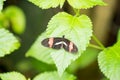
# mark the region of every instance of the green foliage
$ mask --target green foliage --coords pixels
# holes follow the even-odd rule
[[[6,8],[3,10],[4,11],[0,13],[0,28],[7,28],[11,27],[14,32],[18,34],[20,34],[24,32],[25,28],[25,23],[26,23],[24,14],[21,9],[15,6],[10,6]]]
[[[60,12],[62,13],[59,13],[52,18],[48,24],[48,27],[46,31],[47,34],[52,37],[53,36],[58,36],[62,37],[60,36],[65,35],[66,38],[70,40],[76,44],[79,50],[78,53],[80,54],[74,54],[76,55],[70,54],[70,53],[63,50],[59,51],[60,50],[56,51],[53,51],[51,54],[52,57],[57,67],[59,74],[62,75],[62,74],[67,67],[75,60],[77,59],[86,48],[88,43],[89,43],[90,38],[92,34],[92,25],[90,20],[86,15],[82,15],[78,17],[70,15],[64,12]]]
[[[9,26],[9,22],[6,18],[4,14],[1,12],[0,15],[0,28],[8,28]]]
[[[98,54],[97,54],[100,50],[93,48],[88,47],[86,50],[87,51],[84,51],[80,57],[69,66],[67,70],[72,73],[76,72],[78,69],[81,69],[86,67],[91,63],[96,60]]]
[[[3,2],[7,0],[0,0],[0,13],[3,8]]]
[[[99,53],[98,60],[101,71],[111,80],[119,80],[120,78],[120,39],[114,46],[107,48]]]
[[[56,71],[52,72],[45,72],[36,76],[33,80],[76,80],[76,77],[72,75],[65,72],[61,77],[58,75]]]
[[[66,73],[68,72],[64,72],[64,74],[60,77],[56,71],[52,71],[54,72],[45,72],[38,75],[34,78],[32,79],[35,80],[76,80],[76,77],[73,75]],[[5,80],[28,80],[23,76],[25,75],[23,75],[20,73],[16,72],[12,71],[14,72],[0,73],[0,79]],[[27,79],[29,80],[31,79]]]
[[[96,53],[98,51],[87,50],[89,51],[84,52],[88,46],[90,40],[92,35],[92,23],[88,16],[84,15],[79,15],[81,14],[77,11],[75,16],[69,14],[65,12],[59,12],[59,13],[52,17],[47,26],[47,30],[41,34],[35,42],[31,47],[26,54],[26,56],[30,56],[33,57],[39,61],[46,62],[44,63],[51,64],[55,64],[57,68],[57,71],[52,72],[48,72],[42,73],[34,78],[33,80],[74,80],[77,78],[76,77],[65,72],[65,70],[69,65],[75,61],[75,63],[70,66],[69,69],[72,69],[71,72],[75,70],[79,67],[85,67],[95,59],[97,54],[92,53]],[[25,28],[25,17],[22,11],[18,8],[14,6],[10,6],[3,11],[3,13],[0,13],[0,57],[7,55],[5,54],[9,54],[20,46],[20,44],[17,39],[13,36],[13,34],[8,31],[4,29],[2,29],[3,27],[8,28],[10,25],[14,32],[20,34],[24,32]],[[103,49],[105,50],[101,51],[98,57],[98,60],[101,71],[111,80],[119,80],[120,64],[120,58],[119,51],[120,41],[117,43],[112,47],[104,49],[104,47],[94,36],[94,39],[98,44],[97,48],[100,47],[99,49]],[[66,38],[73,42],[78,48],[78,52],[73,54],[66,51],[64,49],[56,50],[49,48],[45,47],[41,45],[41,41],[46,38],[55,37],[62,37],[64,34]],[[71,6],[72,7],[76,9],[85,9],[93,7],[97,5],[105,5],[105,3],[101,0],[67,0],[68,2]],[[60,6],[60,8],[62,8],[65,2],[65,0],[27,0],[29,1],[43,9],[54,8],[58,6]],[[3,80],[26,80],[24,76],[21,74],[17,72],[7,72],[9,73],[0,74],[0,78]],[[18,65],[21,69],[22,70],[26,70],[29,66],[29,64],[23,64],[26,62],[20,64],[23,66]],[[1,0],[0,3],[0,11],[2,10],[3,2],[5,0]],[[81,56],[82,52],[84,54]]]
[[[3,80],[26,80],[26,79],[21,73],[15,72],[9,72],[5,73],[0,73],[0,78]]]
[[[102,6],[106,4],[101,0],[68,0],[69,4],[74,8],[79,9],[85,9],[93,7],[97,5],[101,5]]]
[[[60,7],[61,9],[63,5],[65,1],[66,0],[48,0],[50,1],[46,0],[27,0],[29,1],[43,9],[54,8],[60,5]]]
[[[70,15],[64,12],[60,12],[62,13],[59,13],[52,18],[49,22],[48,27],[46,31],[46,33],[45,31],[43,36],[42,34],[34,44],[30,50],[28,51],[27,55],[30,56],[31,56],[39,60],[41,60],[48,63],[51,63],[51,56],[53,60],[57,67],[59,73],[61,76],[64,71],[68,66],[69,65],[80,56],[83,51],[85,50],[88,45],[90,38],[92,34],[92,25],[90,20],[86,15],[82,15],[78,17]],[[49,49],[45,47],[44,47],[40,44],[43,39],[49,37],[47,36],[52,37],[53,37],[57,36],[62,37],[64,34],[66,38],[70,40],[76,44],[79,50],[78,53],[74,54],[70,54],[70,53],[63,50],[64,49],[58,50]]]
[[[0,29],[0,57],[4,57],[5,55],[9,54],[15,50],[19,48],[20,44],[18,40],[14,37],[14,35],[7,30],[4,29]]]
[[[70,5],[74,8],[79,9],[83,9],[90,8],[97,5],[105,5],[105,3],[101,0],[67,0]],[[31,2],[37,6],[38,6],[43,9],[47,9],[52,7],[53,8],[54,8],[60,5],[60,7],[61,9],[63,5],[65,1],[66,0],[49,0],[51,1],[45,0],[28,0]]]
[[[53,64],[53,61],[50,55],[51,49],[47,49],[47,48],[41,45],[41,41],[46,38],[46,34],[44,32],[43,34],[38,37],[38,38],[29,50],[26,54],[26,56],[31,56],[43,62],[45,62],[49,64]]]
[[[21,9],[15,6],[10,6],[6,8],[3,12],[3,13],[5,16],[10,22],[10,24],[13,26],[11,26],[14,32],[20,34],[24,32],[25,28],[25,18],[24,14]]]

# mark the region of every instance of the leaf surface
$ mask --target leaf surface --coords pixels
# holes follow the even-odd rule
[[[68,2],[73,8],[80,9],[85,9],[93,7],[97,5],[104,6],[102,5],[107,5],[101,0],[68,0]]]
[[[101,70],[105,75],[105,76],[111,80],[119,80],[120,78],[120,41],[119,41],[113,46],[108,48],[103,51],[100,52],[98,58],[99,66]]]
[[[76,77],[72,75],[65,72],[61,77],[59,76],[57,72],[53,71],[55,72],[45,72],[36,76],[33,80],[76,80]]]
[[[0,57],[4,57],[5,55],[9,54],[15,50],[19,48],[20,44],[19,42],[14,35],[7,30],[6,30],[2,28],[0,30]]]
[[[36,59],[49,64],[53,64],[54,63],[50,55],[51,49],[45,47],[41,45],[41,41],[47,37],[47,36],[44,32],[43,34],[39,36],[35,42],[31,47],[26,54],[27,57],[30,57],[28,56],[32,57],[36,58]]]
[[[62,75],[65,69],[74,61],[80,56],[83,51],[85,51],[87,46],[88,46],[90,38],[92,35],[92,27],[91,20],[85,15],[78,16],[80,17],[70,15],[64,12],[61,12],[57,14],[49,21],[46,32],[45,32],[40,36],[39,37],[36,42],[35,42],[31,48],[27,53],[26,55],[29,56],[31,56],[37,59],[47,63],[51,63],[50,64],[54,62],[57,67],[59,75]],[[78,51],[77,53],[73,53],[67,52],[63,49],[57,50],[47,47],[43,47],[45,46],[41,45],[41,41],[46,38],[55,37],[63,37],[61,36],[65,35],[65,38],[69,39],[71,41],[78,47]]]
[[[31,2],[37,6],[38,6],[43,9],[54,8],[59,6],[59,4],[61,9],[63,5],[65,1],[66,0],[28,0]]]
[[[86,48],[88,45],[90,38],[92,35],[92,25],[90,20],[86,15],[82,15],[78,17],[70,15],[64,12],[60,12],[62,13],[59,13],[52,18],[49,23],[48,26],[46,33],[51,37],[57,37],[55,36],[63,37],[61,36],[65,35],[65,39],[66,38],[73,42],[78,48],[78,53],[72,54],[68,52],[67,52],[64,50],[63,49],[55,51],[51,53],[52,58],[54,61],[57,67],[59,75],[63,75],[62,74],[67,67],[75,60],[79,57],[84,50],[86,50]]]
[[[0,13],[3,8],[3,5],[4,1],[7,1],[5,0],[0,0]]]
[[[21,73],[15,72],[9,72],[5,73],[0,73],[0,78],[3,80],[26,80],[26,79]]]

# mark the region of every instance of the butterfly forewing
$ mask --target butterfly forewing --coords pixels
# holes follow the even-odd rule
[[[45,38],[47,39],[44,39],[41,43],[43,46],[48,47],[49,47],[48,41],[49,43],[49,38]]]

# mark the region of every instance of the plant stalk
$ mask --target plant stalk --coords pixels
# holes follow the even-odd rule
[[[103,49],[105,49],[104,45],[94,36],[96,35],[94,35],[92,36],[95,42]]]

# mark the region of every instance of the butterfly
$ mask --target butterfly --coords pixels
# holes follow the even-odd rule
[[[78,52],[78,48],[77,47],[74,43],[69,40],[65,38],[64,39],[64,35],[63,37],[55,37],[47,38],[43,40],[42,41],[41,43],[43,46],[55,49],[59,49],[63,48],[67,51],[71,53],[77,53]]]

